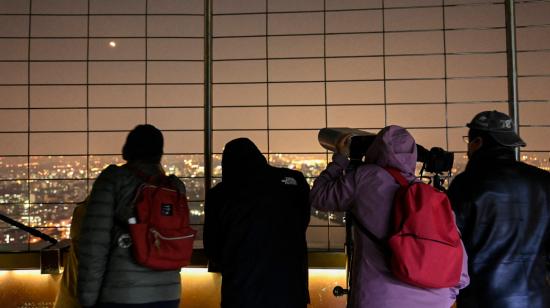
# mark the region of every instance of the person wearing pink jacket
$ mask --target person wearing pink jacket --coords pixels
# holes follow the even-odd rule
[[[310,202],[313,207],[322,211],[350,211],[357,220],[379,238],[387,238],[389,231],[389,222],[394,196],[400,186],[384,168],[389,167],[397,169],[409,182],[415,179],[414,175],[417,158],[416,142],[406,129],[393,125],[380,130],[366,154],[365,163],[355,169],[347,170],[349,159],[338,150],[334,155],[332,161],[316,180],[310,193]],[[464,252],[461,280],[454,288],[430,289],[416,287],[403,282],[394,277],[387,265],[382,249],[357,228],[354,228],[354,251],[351,278],[351,294],[349,300],[349,307],[374,308],[418,308],[422,307],[437,308],[448,308],[452,306],[460,289],[468,285],[469,279],[467,272],[467,258]]]

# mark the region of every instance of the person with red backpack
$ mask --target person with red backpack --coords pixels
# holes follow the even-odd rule
[[[375,308],[410,307],[448,308],[454,303],[459,290],[468,285],[467,257],[457,232],[448,200],[438,192],[431,191],[417,180],[414,175],[417,158],[416,143],[408,131],[401,127],[393,125],[381,129],[367,151],[364,163],[355,168],[348,168],[350,162],[346,156],[346,144],[338,145],[332,161],[316,180],[310,194],[310,202],[314,208],[324,211],[349,211],[354,221],[353,236],[354,242],[348,307]]]
[[[104,169],[95,181],[90,195],[86,213],[82,222],[78,258],[78,295],[80,303],[83,307],[105,308],[124,307],[175,308],[179,307],[181,288],[180,268],[166,265],[159,256],[143,253],[152,250],[156,253],[162,253],[168,246],[165,239],[173,239],[173,243],[184,235],[165,234],[167,226],[155,226],[155,222],[162,221],[174,222],[174,218],[181,217],[181,225],[186,226],[188,217],[184,184],[175,176],[166,177],[160,163],[163,152],[163,137],[161,131],[151,125],[138,125],[128,135],[122,150],[122,157],[128,162],[121,166],[111,165]],[[168,193],[160,192],[164,196],[159,203],[147,202],[150,188],[157,189],[168,185]],[[134,236],[136,227],[146,229],[147,237]],[[150,207],[151,211],[147,211],[153,218],[143,215],[143,206]],[[176,196],[177,202],[172,201],[170,196]],[[151,256],[143,260],[139,260],[144,256]],[[148,243],[141,240],[152,240]],[[192,230],[189,235],[195,235]]]

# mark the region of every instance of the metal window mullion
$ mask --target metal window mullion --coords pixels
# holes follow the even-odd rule
[[[508,86],[508,92],[509,112],[510,116],[515,124],[515,131],[519,136],[519,125],[520,127],[519,118],[518,93],[518,83],[517,60],[516,32],[515,17],[515,7],[514,0],[506,0],[505,5],[506,29],[507,70]],[[514,148],[516,161],[520,159],[520,151],[519,147]]]
[[[212,46],[213,40],[212,21],[213,17],[212,13],[212,0],[204,0],[204,52],[204,131],[204,185],[205,191],[210,189],[212,181],[212,157],[213,153],[212,144]]]

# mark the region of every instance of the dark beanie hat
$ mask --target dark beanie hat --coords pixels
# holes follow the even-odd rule
[[[163,153],[163,145],[164,143],[163,136],[160,130],[153,126],[148,124],[143,124],[135,127],[128,135],[122,150],[123,159],[127,161],[141,160],[146,162],[155,163],[159,163]]]

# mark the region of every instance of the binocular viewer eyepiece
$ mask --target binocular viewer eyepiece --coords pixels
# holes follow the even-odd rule
[[[347,146],[347,152],[351,161],[356,163],[362,161],[368,149],[376,137],[376,134],[367,132],[357,129],[345,127],[337,128],[324,128],[319,131],[318,136],[318,140],[321,146],[329,151],[336,152],[339,146]],[[424,163],[424,167],[427,172],[436,173],[450,172],[452,168],[454,160],[454,153],[446,151],[438,147],[432,147],[429,151],[421,145],[417,144],[417,161]]]

